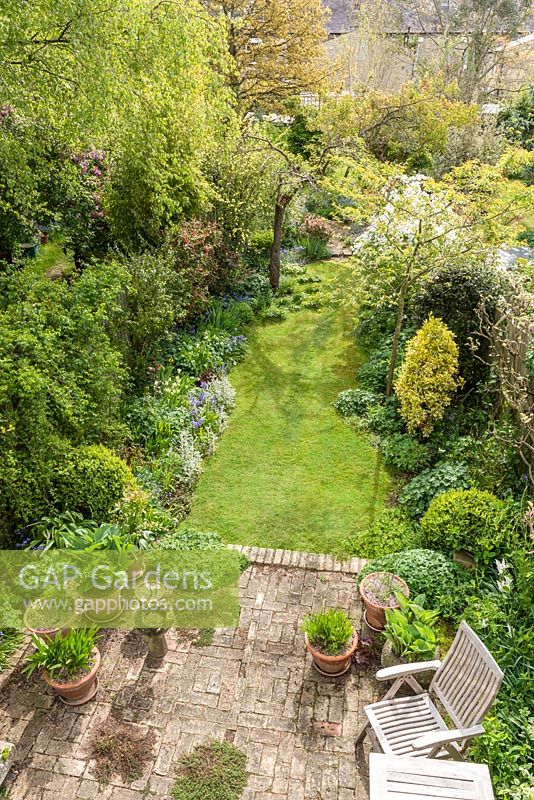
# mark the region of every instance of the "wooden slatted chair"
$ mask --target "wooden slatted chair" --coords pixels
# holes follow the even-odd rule
[[[364,707],[368,720],[357,735],[356,746],[368,735],[375,750],[389,755],[464,759],[464,751],[470,739],[485,732],[481,723],[498,693],[503,677],[503,673],[489,651],[464,620],[458,630],[452,645],[443,662],[433,661],[399,665],[380,670],[376,676],[379,681],[394,680],[393,684],[382,701]],[[416,680],[417,674],[429,670],[436,671],[427,693]],[[455,726],[453,730],[449,729],[433,701],[434,697],[438,699]],[[413,690],[415,695],[396,697],[398,690],[406,682]]]

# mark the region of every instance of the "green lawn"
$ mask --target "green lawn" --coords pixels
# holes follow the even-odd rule
[[[362,359],[351,334],[351,319],[338,307],[332,306],[319,311],[304,310],[291,314],[285,322],[256,326],[250,333],[250,350],[246,360],[233,371],[231,378],[237,392],[237,404],[215,454],[209,459],[196,491],[192,512],[185,524],[199,529],[216,530],[229,542],[260,546],[327,552],[339,550],[340,542],[352,531],[366,526],[382,506],[389,482],[380,458],[365,436],[354,432],[338,417],[331,404],[340,390],[354,385],[356,368]],[[312,266],[310,271],[329,278],[334,273],[338,284],[346,278],[348,267],[336,261]]]

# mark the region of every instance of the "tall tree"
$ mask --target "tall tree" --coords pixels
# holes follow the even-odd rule
[[[258,109],[269,110],[279,108],[282,102],[303,92],[316,90],[325,79],[325,63],[323,57],[323,44],[327,37],[325,26],[328,13],[320,0],[202,0],[203,4],[213,15],[223,19],[227,30],[228,46],[235,63],[235,68],[230,81],[242,113]]]
[[[433,39],[441,59],[440,67],[446,72],[448,79],[457,79],[464,100],[469,101],[479,100],[488,91],[488,77],[503,61],[505,54],[502,45],[519,34],[532,7],[531,0],[451,0],[445,3],[434,0],[405,0],[404,4],[415,16],[420,30]]]
[[[158,240],[164,227],[207,206],[211,190],[203,169],[211,151],[237,130],[237,119],[226,79],[231,61],[227,51],[224,26],[194,0],[56,0],[36,0],[30,3],[4,0],[3,5],[10,13],[0,17],[0,110],[15,108],[22,119],[35,120],[57,133],[69,152],[104,148],[110,176],[102,188],[103,209],[108,217],[116,240],[127,247]]]

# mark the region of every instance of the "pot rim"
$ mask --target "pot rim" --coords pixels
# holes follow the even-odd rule
[[[347,650],[340,654],[332,656],[323,653],[317,650],[310,641],[306,633],[304,634],[306,646],[307,648],[314,658],[333,664],[343,661],[352,656],[358,647],[359,639],[357,632],[353,630],[352,640]]]
[[[378,575],[393,575],[401,585],[401,587],[404,591],[403,592],[408,599],[410,596],[410,590],[406,582],[399,576],[395,573],[384,571],[376,571],[378,572],[367,573],[358,586],[361,599],[370,606],[377,609],[385,610],[399,607],[398,603],[391,605],[384,605],[376,603],[365,594],[363,587],[368,578]]]
[[[58,691],[70,690],[78,688],[87,682],[95,676],[100,666],[101,660],[100,650],[95,646],[92,651],[95,659],[94,663],[90,671],[84,675],[78,680],[67,683],[59,682],[52,680],[49,676],[47,671],[43,668],[43,677],[47,684]]]

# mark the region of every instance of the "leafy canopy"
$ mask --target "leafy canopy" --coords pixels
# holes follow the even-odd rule
[[[321,0],[236,0],[202,0],[203,4],[215,17],[223,22],[226,30],[228,47],[234,61],[234,68],[230,78],[230,84],[236,96],[241,112],[277,109],[287,99],[299,96],[301,92],[315,91],[324,83],[325,67],[323,60],[323,43],[327,37],[325,26],[327,12]]]

